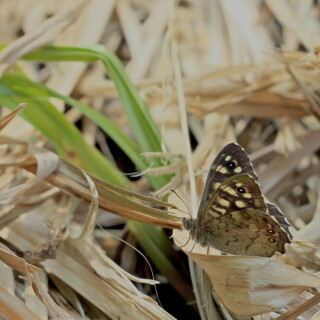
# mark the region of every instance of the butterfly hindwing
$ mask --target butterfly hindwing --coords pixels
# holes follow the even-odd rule
[[[212,220],[208,221],[200,232],[199,237],[202,241],[218,249],[232,254],[245,255],[250,255],[270,257],[276,252],[284,253],[285,247],[285,243],[289,243],[288,236],[274,220],[274,219],[261,210],[249,208],[235,211]]]

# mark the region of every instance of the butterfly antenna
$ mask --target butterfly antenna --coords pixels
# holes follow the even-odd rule
[[[192,218],[192,216],[189,208],[185,202],[178,194],[176,191],[171,189],[170,192],[174,193],[181,201],[185,206],[187,208],[188,212],[180,210],[182,212],[189,214],[190,218]]]
[[[141,255],[147,263],[149,267],[153,281],[155,281],[155,279],[152,267],[146,256],[139,250],[132,245],[126,241],[110,233],[109,233],[111,236],[125,244],[132,248],[135,251]],[[156,286],[156,284],[153,284],[156,296],[158,301],[161,308],[163,308],[163,307],[160,300]],[[96,221],[96,223],[103,232],[106,232],[102,227],[98,221]]]

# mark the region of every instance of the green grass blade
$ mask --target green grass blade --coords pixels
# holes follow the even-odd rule
[[[54,97],[62,100],[67,104],[80,110],[85,115],[99,126],[106,134],[110,136],[127,155],[139,169],[143,170],[147,168],[147,165],[140,156],[141,151],[135,143],[126,135],[112,122],[97,111],[82,103],[70,97],[61,94],[47,87],[42,84],[36,83],[22,76],[15,74],[9,73],[4,76],[3,81],[10,83],[10,87],[14,89],[16,93],[23,97],[30,96],[35,97],[38,99],[49,98]]]
[[[98,60],[103,62],[110,77],[114,82],[117,88],[122,104],[139,145],[142,151],[156,152],[161,151],[161,136],[157,127],[144,103],[140,97],[139,93],[130,80],[118,58],[105,47],[100,45],[88,47],[55,47],[51,46],[40,49],[35,52],[24,57],[23,59],[43,61],[81,61],[92,62]],[[151,179],[153,185],[157,190],[169,181],[171,176],[164,176]],[[157,167],[162,165],[161,161],[156,158],[152,158],[148,161]]]
[[[91,173],[114,184],[124,186],[128,184],[127,178],[97,150],[86,143],[83,138],[79,130],[67,120],[63,114],[58,111],[48,100],[48,98],[43,97],[37,92],[35,87],[24,87],[25,93],[18,90],[19,84],[17,80],[20,76],[13,74],[5,74],[0,80],[0,103],[6,106],[12,110],[21,102],[25,102],[29,104],[27,108],[21,112],[21,116],[23,117],[46,136],[54,145],[59,155],[85,169]]]

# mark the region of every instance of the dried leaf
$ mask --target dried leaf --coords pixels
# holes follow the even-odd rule
[[[201,247],[193,241],[188,239],[188,232],[174,231],[174,239],[176,244],[180,247],[182,246],[183,251],[205,270],[211,281],[213,287],[225,307],[234,315],[241,318],[257,315],[277,310],[283,307],[298,296],[305,290],[312,287],[316,288],[320,286],[320,278],[302,271],[290,265],[286,264],[280,259],[275,256],[271,258],[248,256],[232,256],[234,255],[223,256],[219,255],[219,251],[210,247],[210,254],[206,254],[207,248]]]

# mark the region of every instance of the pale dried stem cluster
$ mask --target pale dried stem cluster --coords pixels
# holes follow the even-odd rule
[[[190,192],[186,187],[188,177],[185,159],[191,157],[198,176],[207,170],[219,150],[227,143],[237,139],[248,151],[253,151],[252,158],[265,194],[271,201],[277,201],[296,229],[295,239],[320,244],[319,233],[318,176],[319,160],[315,153],[320,148],[319,101],[316,93],[319,88],[319,9],[310,1],[284,1],[268,0],[264,2],[221,0],[180,1],[171,17],[172,1],[153,1],[127,0],[111,1],[97,0],[76,2],[28,0],[24,1],[2,1],[0,5],[1,42],[13,42],[0,55],[0,73],[4,72],[25,54],[45,44],[84,46],[101,42],[122,58],[127,72],[140,92],[162,133],[164,141],[171,151],[183,155],[166,168],[148,170],[149,174],[178,173],[169,186],[160,191],[159,196],[169,189],[183,185],[179,194],[188,200]],[[117,267],[93,244],[91,235],[98,208],[108,209],[126,218],[133,217],[140,221],[177,229],[181,227],[180,220],[162,211],[142,204],[150,201],[122,191],[113,189],[60,160],[53,154],[40,149],[47,141],[24,122],[15,118],[15,126],[6,129],[11,138],[1,138],[1,165],[0,200],[10,202],[0,206],[1,237],[20,250],[29,251],[29,261],[40,261],[45,271],[54,274],[113,318],[120,314],[121,304],[127,302],[120,318],[161,319],[172,317],[135,288],[128,279],[136,280]],[[197,246],[190,254],[191,242],[183,249],[206,270],[222,302],[236,315],[258,314],[280,308],[308,287],[320,287],[318,278],[310,273],[319,269],[319,253],[312,249],[289,248],[286,260],[249,257],[223,257],[212,249],[208,257]],[[83,101],[104,114],[132,137],[132,132],[122,108],[114,83],[108,79],[101,62],[88,67],[83,63],[50,63],[39,71],[34,63],[18,62],[30,79],[42,82],[65,95],[80,96]],[[198,144],[193,153],[186,156],[178,109],[182,87],[190,129]],[[93,122],[83,119],[82,132],[89,144],[99,143],[106,156],[112,159],[112,155]],[[2,267],[0,283],[7,294],[14,291],[13,268],[28,276],[15,266]],[[79,207],[79,197],[89,202],[87,219],[82,224],[72,220]],[[206,281],[200,288],[208,315],[214,314],[210,288]],[[61,312],[41,288],[37,292],[53,315]],[[48,310],[35,298],[28,306],[44,320]],[[150,185],[143,179],[134,186],[139,193],[150,192]],[[78,110],[70,110],[65,114],[71,122],[76,123],[82,116]],[[174,36],[179,48],[179,60],[174,60],[170,48]],[[174,235],[177,245],[187,241],[185,232],[176,231]],[[33,148],[15,139],[22,136],[38,148]],[[195,179],[199,197],[203,186],[202,179]],[[69,316],[79,320],[81,312],[71,310]],[[181,65],[181,79],[174,74],[177,64]],[[66,106],[59,100],[55,105],[64,112]],[[289,263],[308,270],[309,274],[293,268]],[[275,292],[280,295],[277,301],[270,301]],[[308,52],[297,52],[301,43]],[[26,33],[24,37],[17,37],[19,29]],[[27,310],[19,301],[13,304]],[[82,273],[87,275],[86,280],[78,276]],[[56,260],[45,260],[56,254]],[[85,291],[89,286],[92,290],[89,295]],[[169,26],[173,27],[174,32],[167,32]],[[250,302],[252,309],[244,309]],[[300,307],[300,313],[309,305]]]

